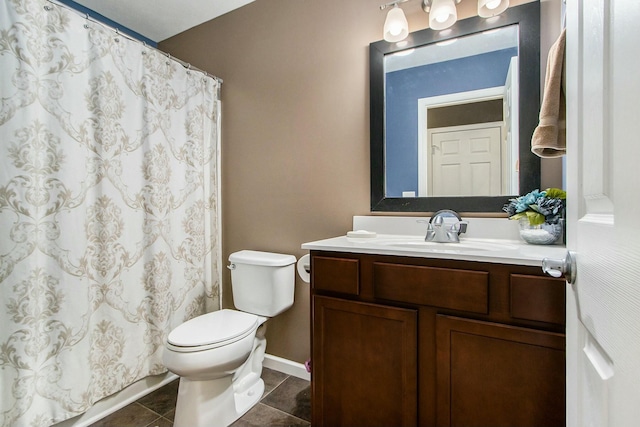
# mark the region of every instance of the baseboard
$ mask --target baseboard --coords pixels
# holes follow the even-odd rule
[[[311,377],[310,373],[306,369],[304,364],[296,362],[276,356],[268,354],[266,354],[263,362],[263,366],[280,372],[300,378],[305,380],[310,381]]]
[[[118,410],[134,402],[144,396],[178,378],[178,376],[168,371],[167,373],[144,378],[132,384],[120,391],[97,402],[84,413],[78,416],[53,425],[50,427],[85,427],[90,425]]]

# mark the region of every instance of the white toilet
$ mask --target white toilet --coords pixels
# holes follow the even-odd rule
[[[261,378],[262,366],[266,345],[266,320],[288,309],[293,304],[295,281],[294,269],[296,258],[292,255],[243,250],[230,255],[231,283],[236,310],[226,309],[198,316],[176,327],[168,336],[163,357],[165,366],[172,372],[180,376],[180,381],[174,423],[174,427],[228,426],[245,413],[259,401],[264,391],[264,383]]]

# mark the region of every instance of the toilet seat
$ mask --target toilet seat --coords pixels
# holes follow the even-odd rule
[[[201,351],[223,346],[242,339],[256,330],[259,325],[259,316],[235,310],[225,309],[196,317],[180,325],[170,332],[167,338],[167,347],[173,351],[182,352],[190,352]]]

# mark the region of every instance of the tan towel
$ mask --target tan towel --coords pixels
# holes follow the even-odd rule
[[[538,125],[533,134],[531,142],[531,151],[540,157],[546,158],[559,157],[566,154],[566,113],[565,96],[563,88],[564,56],[565,49],[566,29],[561,34],[549,51],[544,90]]]

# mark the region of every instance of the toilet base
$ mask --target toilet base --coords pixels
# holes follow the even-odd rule
[[[256,331],[252,350],[247,360],[235,373],[214,379],[204,380],[191,380],[185,377],[180,378],[174,423],[174,427],[227,427],[243,415],[261,399],[264,392],[264,382],[261,378],[262,368],[266,346],[266,324],[263,323]]]
[[[239,418],[243,415],[256,404],[263,396],[265,387],[264,382],[261,378],[258,382],[248,389],[241,393],[235,393],[235,402],[237,417],[232,422]]]
[[[198,426],[227,427],[243,415],[259,401],[264,391],[264,381],[260,378],[248,388],[239,393],[235,391],[231,383],[231,375],[217,380],[201,381],[192,381],[181,377],[179,388],[174,423],[174,427],[194,427]]]

